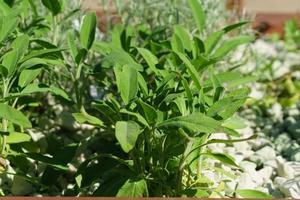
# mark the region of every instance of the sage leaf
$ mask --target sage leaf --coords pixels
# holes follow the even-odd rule
[[[61,12],[62,6],[60,0],[42,0],[43,5],[51,12],[54,16],[60,13]]]
[[[132,121],[118,121],[116,124],[115,132],[116,138],[120,144],[123,151],[127,153],[134,148],[135,144],[140,133],[140,128],[138,124],[136,122]]]
[[[126,105],[134,98],[135,98],[138,91],[138,75],[137,70],[127,65],[126,65],[122,67],[115,67],[114,70],[117,81],[117,83],[118,89],[121,94],[121,97]]]
[[[18,132],[10,132],[8,136],[7,137],[7,144],[15,144],[25,142],[29,142],[31,140],[31,136],[27,134]]]
[[[97,18],[95,13],[90,13],[84,16],[80,31],[80,41],[81,47],[86,49],[88,50],[92,47],[95,37],[96,28],[97,24]]]
[[[2,103],[0,105],[0,118],[3,118],[13,123],[14,124],[16,124],[25,128],[30,128],[32,127],[31,123],[25,115],[20,111],[6,104]]]
[[[144,179],[138,180],[136,180],[128,179],[124,184],[119,190],[116,196],[119,197],[141,197],[148,196],[148,192],[147,185],[146,181]]]
[[[163,122],[158,124],[158,127],[166,127],[170,126],[182,128],[185,128],[191,131],[197,132],[212,133],[219,132],[224,129],[222,128],[220,122],[219,122],[207,116],[202,113],[193,113],[193,114],[186,116],[182,116],[169,119]]]
[[[251,189],[240,189],[235,191],[240,197],[245,198],[257,198],[255,199],[261,198],[263,199],[268,198],[272,198],[272,195],[270,195],[260,191]]]
[[[96,117],[92,116],[87,113],[73,113],[72,115],[78,123],[86,123],[86,122],[90,124],[100,126],[100,127],[104,126],[102,121]]]
[[[192,11],[193,16],[196,22],[199,32],[203,32],[204,31],[206,18],[205,13],[199,1],[200,0],[188,0],[189,5]]]

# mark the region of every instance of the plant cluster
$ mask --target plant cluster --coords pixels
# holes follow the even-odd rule
[[[222,72],[216,69],[217,64],[224,61],[231,51],[241,45],[253,41],[253,35],[244,35],[224,40],[225,35],[248,23],[244,22],[233,24],[210,34],[206,33],[205,13],[198,0],[187,0],[194,18],[197,30],[191,33],[180,25],[174,25],[171,37],[142,27],[136,30],[129,26],[116,25],[111,34],[111,41],[107,42],[95,40],[97,21],[95,13],[88,13],[83,17],[79,32],[69,27],[62,36],[58,34],[64,25],[79,9],[75,9],[65,13],[66,2],[59,0],[43,0],[39,2],[30,0],[24,1],[0,2],[0,73],[1,79],[0,83],[1,97],[0,101],[1,135],[1,193],[17,195],[33,194],[54,195],[82,195],[135,197],[142,196],[188,196],[205,197],[214,196],[269,197],[265,193],[253,190],[227,190],[224,183],[233,177],[222,166],[227,165],[239,171],[239,167],[229,154],[211,151],[206,145],[218,143],[227,144],[253,139],[254,135],[243,139],[236,130],[242,126],[236,112],[244,103],[248,97],[250,89],[242,85],[252,79],[234,70]],[[204,175],[205,170],[210,170],[224,177],[221,182],[215,183]],[[226,133],[230,139],[211,139],[215,133]],[[40,8],[49,10],[47,16],[39,15]],[[78,125],[76,129],[65,124],[69,121]]]

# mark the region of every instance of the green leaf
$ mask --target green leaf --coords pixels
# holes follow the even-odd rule
[[[8,15],[11,11],[11,9],[9,5],[4,1],[0,1],[0,9],[1,13],[5,14],[3,15]]]
[[[35,79],[36,79],[37,76],[41,73],[42,69],[41,68],[38,68],[34,69],[26,69],[21,72],[19,78],[18,85],[23,88],[24,87],[26,86]]]
[[[247,127],[246,123],[245,125],[245,120],[240,117],[237,115],[233,115],[233,116],[226,120],[222,123],[222,126],[232,129],[242,129]]]
[[[238,86],[251,82],[254,82],[258,78],[254,76],[244,76],[240,73],[239,72],[235,72],[231,71],[233,72],[224,72],[216,75],[216,76],[223,85],[225,83],[228,88],[232,88]],[[209,82],[209,80],[204,83],[205,87],[210,87],[212,86],[212,82]]]
[[[181,26],[179,25],[175,25],[174,28],[174,32],[179,38],[182,42],[183,47],[188,51],[192,51],[192,47],[193,45],[192,43],[190,34]]]
[[[144,179],[138,180],[136,180],[128,179],[124,184],[119,190],[116,196],[119,197],[143,197],[148,196],[148,192],[147,185],[146,181]]]
[[[196,86],[198,90],[201,90],[201,84],[200,77],[197,71],[193,65],[190,61],[184,54],[178,52],[176,53],[185,65],[187,67],[188,71]]]
[[[181,77],[182,81],[181,81],[186,93],[189,103],[192,103],[193,101],[193,95],[190,88],[188,83],[186,79],[183,77]]]
[[[76,62],[76,57],[78,53],[78,51],[75,40],[74,33],[72,30],[69,30],[67,33],[67,38],[68,44],[70,51],[70,53],[72,57],[74,62]]]
[[[249,43],[254,40],[254,37],[252,36],[240,36],[229,40],[227,40],[215,51],[214,56],[214,57],[219,59],[225,56],[231,51],[238,47],[239,46],[243,44],[245,44]]]
[[[95,13],[90,13],[86,15],[85,15],[81,26],[80,33],[80,41],[82,48],[84,48],[88,50],[92,47],[95,37],[96,28],[97,24],[97,18]]]
[[[219,100],[224,90],[224,88],[221,84],[218,78],[212,73],[210,75],[213,85],[214,91],[213,102],[215,102]]]
[[[207,115],[211,117],[219,116],[223,118],[224,120],[229,118],[230,117],[243,105],[247,98],[250,91],[246,88],[241,89],[243,90],[237,90],[227,95],[228,96],[214,103],[207,111]]]
[[[184,53],[184,47],[182,42],[179,36],[175,34],[174,33],[171,39],[171,46],[173,51],[176,52]]]
[[[143,66],[137,63],[126,51],[119,49],[114,49],[109,55],[104,58],[103,63],[103,67],[110,68],[108,67],[114,66],[117,64],[121,66],[128,65],[131,67],[135,68],[138,71],[143,71]]]
[[[137,73],[136,69],[135,69],[130,66],[126,65],[122,67],[115,67],[114,70],[117,81],[117,83],[118,89],[121,94],[121,97],[126,105],[134,98],[135,98],[138,91],[138,80]]]
[[[205,19],[206,21],[205,13],[199,1],[200,0],[188,0],[189,5],[192,11],[193,16],[196,22],[199,32],[203,32],[205,27]]]
[[[205,43],[198,37],[194,36],[193,38],[195,51],[196,51],[195,54],[196,52],[195,58],[197,57],[196,55],[200,56],[200,54],[205,53]]]
[[[18,155],[26,158],[30,158],[37,161],[44,163],[58,170],[65,171],[69,171],[69,167],[63,164],[59,161],[49,156],[44,155],[37,153],[28,153],[24,154],[18,154]]]
[[[54,86],[50,86],[50,87],[44,84],[42,84],[32,83],[25,87],[19,94],[20,96],[24,95],[28,95],[34,93],[46,92],[50,92],[55,95],[60,96],[69,101],[71,100],[64,90],[61,89]]]
[[[8,72],[8,76],[11,76],[15,70],[17,65],[19,54],[18,55],[18,50],[13,50],[5,54],[2,58],[3,59],[2,64],[6,68]]]
[[[259,198],[263,199],[268,198],[273,198],[272,195],[267,194],[263,192],[257,190],[247,189],[240,189],[235,191],[240,197],[245,198],[254,198],[259,199]]]
[[[247,24],[251,23],[251,21],[242,21],[244,22],[240,22],[227,26],[224,28],[223,29],[224,32],[227,33],[231,31],[241,27]]]
[[[184,128],[188,129],[191,131],[198,132],[211,133],[222,132],[223,128],[219,122],[210,117],[206,116],[202,113],[193,113],[193,114],[186,116],[182,116],[169,119],[159,124],[158,123],[158,127],[166,127],[170,126]]]
[[[158,64],[158,60],[156,56],[154,55],[148,50],[144,48],[137,48],[138,52],[140,53],[147,63],[151,70],[157,74],[158,74],[158,71],[156,67],[156,64]]]
[[[7,144],[15,144],[25,142],[29,142],[31,140],[31,136],[27,134],[23,133],[15,132],[10,132],[8,136],[7,137]]]
[[[141,115],[138,113],[131,112],[124,109],[120,110],[120,113],[129,114],[127,115],[133,116],[137,119],[136,120],[147,127],[149,127],[149,125],[145,118]]]
[[[219,31],[212,33],[206,40],[205,42],[205,46],[206,54],[210,54],[215,48],[220,40],[224,34],[224,31]]]
[[[42,0],[43,5],[47,8],[49,9],[49,10],[54,16],[60,13],[62,8],[61,1],[59,0]]]
[[[0,64],[0,78],[2,76],[3,77],[7,77],[8,73],[8,72],[7,68]]]
[[[236,167],[240,167],[235,163],[234,158],[233,158],[230,156],[226,154],[222,153],[217,153],[207,152],[209,153],[204,153],[205,156],[206,154],[206,156],[220,161],[224,164]]]
[[[124,151],[125,152],[127,153],[134,148],[135,144],[140,133],[140,128],[138,124],[132,121],[118,121],[116,124],[115,134],[117,139],[121,146]]]
[[[35,58],[40,57],[38,58],[44,57],[49,55],[53,55],[54,57],[54,55],[58,57],[61,56],[61,51],[63,51],[66,49],[50,48],[52,49],[48,49],[34,50],[30,51],[30,53],[23,58],[20,62],[22,63],[32,58]]]
[[[142,73],[137,72],[138,74],[138,83],[140,88],[143,92],[145,96],[148,96],[148,87],[146,82],[144,78],[141,74]]]
[[[157,113],[155,109],[156,108],[154,108],[150,105],[146,103],[141,100],[138,101],[138,102],[141,106],[143,110],[144,114],[145,117],[149,124],[154,124],[156,121],[157,117]]]
[[[20,111],[16,109],[11,107],[11,106],[1,103],[0,106],[0,118],[2,118],[6,119],[11,122],[18,125],[23,127],[26,128],[30,128],[32,127],[31,123],[25,115]]]
[[[78,123],[82,124],[83,123],[88,123],[93,125],[97,125],[98,126],[103,127],[104,125],[102,121],[96,117],[92,116],[87,113],[73,113],[72,115]]]
[[[5,16],[5,17],[0,14],[0,43],[4,41],[9,35],[11,32],[17,28],[18,24],[19,21],[17,16]]]
[[[102,55],[108,55],[112,50],[111,44],[106,42],[100,41],[96,41],[93,43],[92,50],[93,50],[98,53]]]
[[[45,65],[47,64],[45,60],[40,58],[33,58],[29,59],[21,64],[20,69],[20,71],[39,65]]]
[[[22,35],[16,38],[13,42],[11,46],[14,49],[18,51],[19,55],[18,59],[20,59],[26,52],[28,48],[29,44],[29,36],[24,34],[25,35]]]

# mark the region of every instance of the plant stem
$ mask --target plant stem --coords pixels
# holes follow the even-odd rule
[[[6,142],[7,144],[7,139],[6,135],[3,135],[2,142],[1,152],[1,156],[3,156],[5,152]],[[4,133],[8,131],[7,130],[8,126],[7,121],[6,119],[2,119],[2,128]]]
[[[57,21],[57,17],[53,15],[52,14],[52,18],[53,24],[52,23],[53,29],[53,34],[54,32],[53,39],[53,44],[56,45],[57,45],[58,30]]]
[[[1,154],[2,158],[5,152],[5,149],[7,141],[7,139],[6,135],[3,135],[1,147]],[[3,118],[2,121],[2,130],[4,133],[5,134],[7,132],[8,128],[8,124],[7,119]],[[3,98],[4,100],[7,96],[8,90],[8,86],[6,85],[8,85],[4,79],[3,82]]]
[[[200,179],[202,175],[201,173],[202,163],[202,156],[200,156],[206,148],[206,146],[202,146],[204,147],[200,147],[199,150],[199,155],[197,165],[197,179]],[[210,135],[206,134],[203,137],[203,139],[201,138],[202,139],[201,143],[204,144],[206,143],[209,136]]]

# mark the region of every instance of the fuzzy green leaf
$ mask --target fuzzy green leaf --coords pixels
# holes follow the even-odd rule
[[[221,161],[222,163],[228,165],[236,167],[237,167],[239,166],[235,163],[234,158],[233,158],[230,156],[226,154],[222,153],[215,153],[210,152],[206,153],[203,153],[208,157],[213,158],[213,159]]]
[[[171,126],[176,127],[190,129],[188,130],[196,132],[213,133],[220,132],[224,129],[221,126],[220,122],[217,121],[210,117],[206,116],[202,113],[193,113],[193,114],[186,116],[182,116],[169,119],[159,124],[158,123],[158,127],[166,127]]]
[[[121,94],[121,96],[123,100],[126,105],[134,98],[135,98],[138,91],[138,75],[136,69],[133,68],[127,65],[126,65],[122,67],[115,67],[114,70],[117,81],[117,83],[118,89]]]
[[[24,87],[26,86],[32,81],[41,73],[42,69],[41,68],[38,68],[34,69],[26,69],[21,72],[19,78],[18,85],[23,88]]]
[[[245,198],[252,198],[259,199],[259,198],[263,199],[268,198],[272,198],[272,195],[267,194],[263,192],[257,190],[247,189],[240,189],[235,191],[240,197]]]
[[[214,57],[219,59],[225,56],[230,52],[239,46],[243,44],[245,44],[249,43],[254,40],[254,37],[252,36],[240,36],[229,40],[227,40],[215,51],[214,56]]]
[[[23,133],[15,132],[10,132],[8,136],[7,137],[7,143],[10,144],[14,144],[18,143],[27,142],[31,140],[31,136],[27,134]]]
[[[128,179],[124,184],[119,190],[116,196],[119,197],[141,197],[148,196],[148,192],[147,185],[146,181],[144,179],[138,180],[136,180]]]
[[[80,31],[80,39],[81,47],[87,49],[87,50],[91,48],[93,44],[95,37],[96,28],[97,24],[97,18],[95,13],[90,13],[86,15],[85,16],[82,23]]]
[[[205,22],[206,18],[205,13],[199,1],[200,0],[188,0],[189,5],[192,11],[193,16],[196,22],[199,32],[203,32],[205,27]]]
[[[48,8],[48,9],[54,16],[60,13],[62,8],[62,6],[60,0],[42,0],[43,5],[47,8]]]
[[[213,33],[206,39],[205,44],[205,46],[206,54],[210,54],[216,47],[218,43],[224,34],[224,31],[218,31]]]
[[[137,48],[138,52],[140,53],[147,63],[151,70],[157,74],[158,74],[158,71],[156,67],[156,64],[158,64],[158,60],[157,57],[148,50],[144,48]]]
[[[18,50],[13,50],[9,52],[4,55],[3,58],[2,65],[6,68],[8,72],[8,76],[11,76],[15,70],[17,65],[19,54],[18,55]]]
[[[30,128],[32,127],[31,123],[25,115],[20,111],[6,104],[1,103],[0,106],[0,118],[2,118],[6,119],[11,122],[18,125],[23,127],[26,128]]]
[[[117,139],[121,146],[124,151],[125,152],[127,153],[134,148],[135,144],[140,133],[140,128],[138,124],[132,121],[118,121],[116,124],[115,134]]]
[[[191,62],[184,54],[178,52],[176,53],[185,65],[187,67],[188,71],[196,86],[198,90],[201,90],[201,84],[200,77],[197,71]]]
[[[192,51],[192,48],[193,44],[192,43],[190,34],[181,26],[179,25],[175,25],[174,28],[174,32],[179,38],[182,42],[184,48],[189,51]]]
[[[101,127],[103,126],[103,122],[99,119],[96,117],[92,116],[87,113],[73,113],[72,115],[78,123],[88,123],[94,125],[96,125]]]

